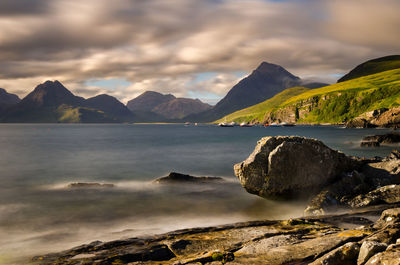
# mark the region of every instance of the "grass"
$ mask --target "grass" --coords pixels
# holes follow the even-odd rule
[[[329,123],[344,122],[353,118],[365,112],[382,108],[388,108],[400,105],[400,69],[395,69],[350,80],[316,89],[310,89],[298,87],[288,89],[278,94],[272,98],[256,105],[250,107],[233,113],[224,117],[216,122],[224,121],[247,122],[264,122],[267,117],[279,117],[279,113],[285,113],[284,110],[291,112],[296,112],[297,122],[312,123]],[[280,116],[283,120],[285,116]],[[302,113],[300,116],[297,113]]]

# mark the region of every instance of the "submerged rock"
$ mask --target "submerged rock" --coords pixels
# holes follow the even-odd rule
[[[67,187],[71,189],[85,189],[90,188],[94,189],[99,188],[112,188],[116,186],[114,184],[106,183],[89,183],[77,182],[75,183],[70,183]]]
[[[171,172],[168,176],[162,177],[155,180],[153,181],[156,183],[162,184],[173,183],[203,183],[216,182],[220,182],[224,181],[224,179],[219,177],[212,177],[206,176],[196,177],[184,174],[173,172]]]
[[[278,136],[274,137],[266,137],[261,139],[253,152],[245,161],[234,166],[235,173],[244,188],[250,193],[268,198],[275,197],[295,197],[304,194],[309,194],[318,190],[337,179],[344,172],[351,171],[359,167],[362,163],[355,158],[349,157],[342,153],[331,149],[318,140],[294,136]]]

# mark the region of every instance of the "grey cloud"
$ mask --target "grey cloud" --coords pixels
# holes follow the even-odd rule
[[[74,84],[84,84],[85,80],[92,78],[125,78],[136,85],[131,93],[138,93],[144,87],[155,90],[159,89],[185,96],[190,90],[201,92],[206,91],[221,95],[225,90],[213,79],[203,86],[188,87],[179,84],[192,78],[196,72],[211,72],[228,73],[239,70],[251,71],[263,60],[282,65],[299,76],[326,76],[333,73],[343,73],[364,60],[397,52],[400,47],[400,22],[397,15],[400,8],[398,0],[366,0],[361,4],[357,0],[341,1],[319,1],[315,0],[271,2],[263,0],[223,0],[219,1],[177,0],[89,0],[83,1],[73,0],[7,1],[0,2],[0,38],[0,85],[16,83],[11,88],[20,91],[22,86],[27,90],[32,88],[35,84],[25,88],[29,82],[34,82],[46,77],[63,80],[78,89]],[[129,90],[113,92],[122,99]],[[92,89],[87,91],[80,90],[87,95],[101,91]],[[226,78],[223,84],[230,85],[232,79]]]
[[[48,8],[47,10],[48,5],[51,0],[2,0],[0,3],[0,15],[12,16],[19,15],[28,15],[41,14],[47,12]]]

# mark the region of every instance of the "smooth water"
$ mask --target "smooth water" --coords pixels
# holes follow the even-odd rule
[[[243,190],[233,174],[233,164],[245,160],[261,137],[277,135],[299,135],[321,139],[326,145],[352,155],[365,156],[386,156],[393,147],[359,148],[360,139],[366,135],[383,133],[387,130],[365,129],[345,129],[337,127],[278,127],[224,128],[208,125],[193,126],[173,125],[124,125],[6,124],[0,124],[0,264],[20,264],[30,256],[61,250],[96,240],[108,240],[164,232],[176,229],[198,226],[206,226],[266,218],[271,219],[301,216],[305,202],[282,203],[265,200],[249,194]],[[153,179],[166,175],[172,171],[200,176],[219,176],[228,179],[224,184],[196,185],[162,185],[151,183]],[[97,182],[114,183],[117,187],[109,189],[69,189],[65,187],[72,182]]]

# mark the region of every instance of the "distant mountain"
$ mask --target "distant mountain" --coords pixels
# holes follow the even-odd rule
[[[156,107],[161,104],[172,100],[176,98],[174,96],[170,94],[164,95],[160,93],[152,91],[146,91],[137,97],[127,102],[127,108],[133,112],[137,111],[142,112],[150,112]]]
[[[134,114],[138,116],[138,119],[144,122],[167,121],[176,121],[188,115],[201,112],[212,108],[209,104],[204,103],[197,99],[181,98],[177,98],[170,94],[164,95],[160,93],[152,91],[147,91],[128,102],[127,106]]]
[[[262,62],[250,75],[243,79],[230,90],[226,96],[211,109],[202,113],[195,115],[191,115],[185,118],[191,121],[213,121],[233,112],[256,104],[270,98],[288,88],[300,85],[302,80],[299,77],[295,76],[286,70],[281,66],[265,62]]]
[[[5,122],[28,122],[41,123],[46,122],[50,123],[65,122],[119,122],[119,120],[107,113],[99,109],[88,107],[84,98],[76,96],[66,88],[58,81],[47,81],[44,83],[39,85],[29,94],[17,104],[12,106],[5,111],[0,118],[0,121]],[[89,100],[88,105],[97,103],[97,107],[101,108],[98,100]]]
[[[364,76],[365,76],[389,70],[396,69],[400,68],[400,55],[391,55],[370,60],[359,65],[352,70],[347,74],[338,80],[338,83]]]
[[[84,102],[84,106],[94,109],[100,110],[119,121],[132,121],[134,120],[134,116],[132,112],[122,103],[114,97],[104,94],[102,94],[91,98],[89,98]]]
[[[210,105],[202,102],[198,99],[182,98],[177,98],[161,104],[153,108],[153,112],[168,118],[171,119],[181,119],[188,115],[205,111],[210,109],[213,107]]]
[[[17,95],[8,93],[5,89],[0,88],[0,113],[11,106],[16,104],[20,102],[21,101],[20,99]]]

